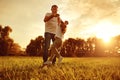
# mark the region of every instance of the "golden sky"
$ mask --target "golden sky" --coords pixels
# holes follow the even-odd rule
[[[102,38],[114,36],[120,34],[120,0],[0,0],[0,24],[4,26],[7,25],[12,26],[10,27],[14,30],[13,31],[10,36],[12,38],[13,38],[16,43],[20,44],[21,47],[25,48],[29,43],[31,39],[35,39],[37,36],[42,35],[43,37],[44,33],[44,24],[43,20],[46,13],[46,12],[50,12],[51,5],[56,4],[58,5],[59,9],[59,11],[58,12],[63,20],[68,20],[69,22],[68,28],[66,33],[65,35],[65,39],[69,38],[70,37],[77,38],[75,37],[87,38],[91,36],[96,36]]]

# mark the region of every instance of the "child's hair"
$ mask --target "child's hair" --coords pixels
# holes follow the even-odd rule
[[[67,25],[70,23],[67,21],[63,22]]]
[[[68,24],[68,21],[63,21],[65,22],[61,21],[61,25],[59,26],[61,26],[61,30],[63,34],[66,32],[66,28]]]

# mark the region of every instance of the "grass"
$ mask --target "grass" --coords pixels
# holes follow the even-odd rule
[[[120,80],[120,57],[93,57],[75,58],[64,58],[62,63],[60,64],[52,65],[47,67],[41,68],[42,62],[42,58],[40,57],[0,57],[0,80]]]

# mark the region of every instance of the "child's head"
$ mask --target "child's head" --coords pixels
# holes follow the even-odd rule
[[[65,22],[61,22],[61,30],[63,34],[66,32],[66,28],[68,24],[68,21],[63,21]]]
[[[67,25],[70,23],[67,21],[65,21],[64,24]]]

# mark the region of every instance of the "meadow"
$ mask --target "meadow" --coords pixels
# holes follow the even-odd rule
[[[42,64],[42,58],[40,57],[0,57],[0,80],[120,80],[120,57],[89,57],[71,58],[64,58],[62,63],[60,64],[51,65],[47,67],[46,65],[44,68],[41,68]]]

